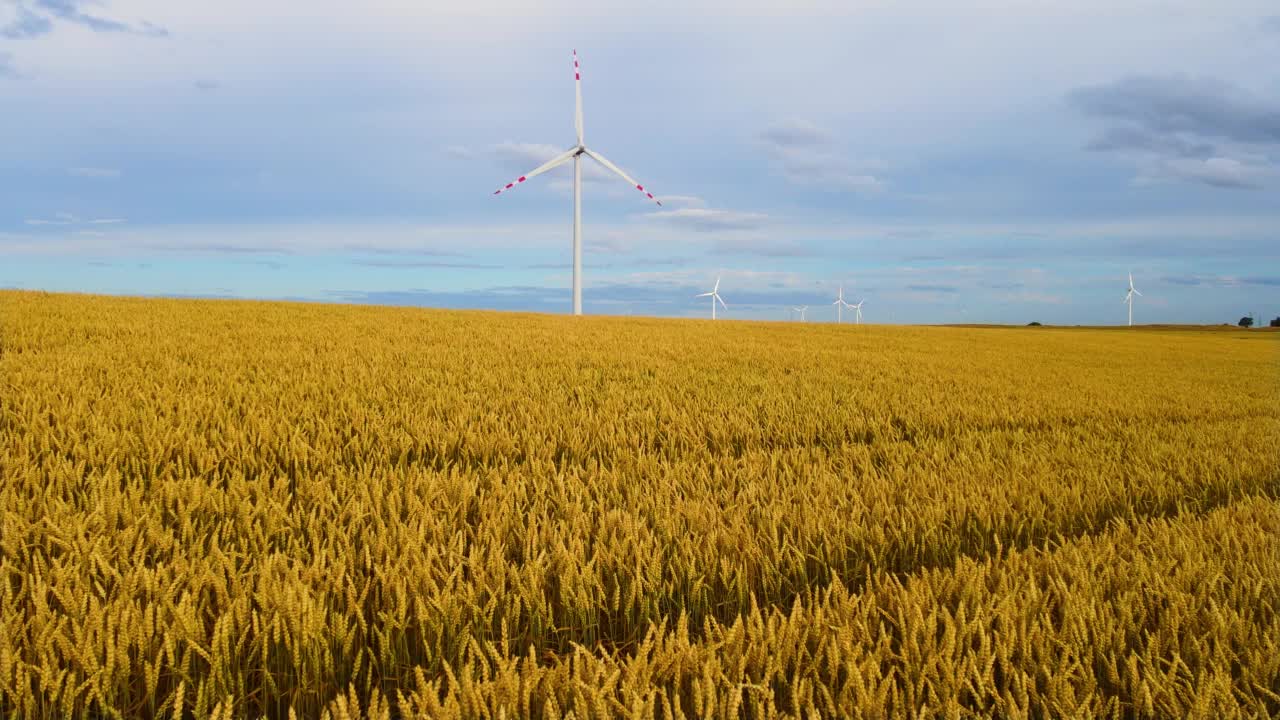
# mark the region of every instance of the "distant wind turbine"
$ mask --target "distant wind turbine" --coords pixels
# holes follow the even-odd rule
[[[799,314],[800,318],[800,322],[805,322],[805,316],[808,306],[793,307],[793,310]]]
[[[574,49],[573,56],[576,100],[575,121],[577,144],[544,164],[500,188],[492,194],[497,195],[529,179],[572,160],[573,164],[573,256],[572,293],[573,315],[582,315],[581,290],[581,170],[580,159],[582,155],[587,155],[614,173],[661,206],[660,202],[642,185],[629,176],[602,155],[587,148],[584,143],[582,100],[579,62]]]
[[[1133,295],[1143,296],[1134,286],[1132,275],[1131,271],[1129,274],[1129,288],[1124,300],[1128,305],[1128,325],[1132,326]]]
[[[853,307],[844,300],[842,287],[841,285],[836,301],[831,304],[836,305],[838,314],[837,319],[839,325],[842,321],[842,311],[844,307]]]
[[[859,303],[848,306],[856,311],[856,324],[860,324],[862,317],[862,306],[865,301],[865,298],[859,301]]]
[[[717,300],[727,311],[727,305],[718,294],[718,289],[720,282],[720,278],[718,276],[712,292],[704,293],[694,296],[698,298],[703,297],[711,297],[712,320],[716,320],[716,304]]]

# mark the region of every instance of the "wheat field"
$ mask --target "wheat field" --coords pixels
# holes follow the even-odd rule
[[[0,718],[495,718],[1264,717],[1280,715],[1280,334],[1220,330],[901,327],[545,316],[311,304],[119,298],[0,291]]]

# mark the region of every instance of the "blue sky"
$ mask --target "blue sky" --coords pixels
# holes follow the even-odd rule
[[[835,319],[829,304],[841,284],[871,322],[1122,323],[1128,271],[1144,294],[1134,309],[1136,322],[1231,322],[1254,310],[1264,320],[1280,314],[1280,12],[1271,1],[1052,2],[1006,1],[795,2],[601,3],[475,1],[410,8],[404,3],[178,3],[164,0],[0,0],[0,287],[117,293],[231,296],[568,312],[571,200],[568,172],[552,172],[497,198],[491,191],[573,144],[572,48],[582,56],[586,140],[664,199],[661,209],[588,162],[584,167],[584,305],[592,313],[706,316],[709,308],[691,298],[721,277],[729,318],[785,319],[788,305],[810,304],[809,321]]]

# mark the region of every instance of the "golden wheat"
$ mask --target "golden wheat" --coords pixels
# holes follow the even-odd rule
[[[575,318],[293,304],[148,300],[0,292],[0,715],[28,717],[624,717],[1139,716],[1265,716],[1280,713],[1279,336],[1239,332],[902,328]]]

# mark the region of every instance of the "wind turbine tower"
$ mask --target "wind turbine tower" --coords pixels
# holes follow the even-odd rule
[[[581,83],[579,62],[574,49],[573,56],[576,101],[575,112],[576,145],[544,164],[500,188],[492,194],[498,195],[535,176],[573,160],[573,245],[572,299],[574,315],[582,315],[581,290],[582,267],[581,258],[581,157],[586,155],[617,175],[660,206],[661,202],[641,184],[629,176],[602,155],[586,147],[584,143]]]
[[[1128,325],[1132,327],[1132,319],[1133,299],[1134,295],[1141,296],[1143,295],[1135,288],[1131,271],[1129,274],[1129,286],[1128,291],[1125,297],[1125,301],[1128,305]]]
[[[717,300],[727,311],[727,305],[718,294],[718,289],[720,282],[720,278],[718,276],[712,292],[704,293],[694,296],[697,297],[711,297],[712,320],[716,320],[716,306]]]
[[[844,300],[842,285],[839,290],[837,300],[831,304],[837,306],[837,322],[839,325],[842,321],[842,311],[844,307],[853,307]]]

